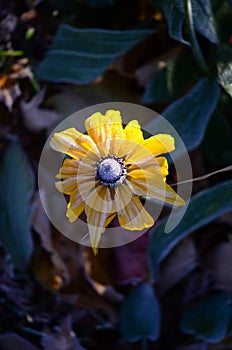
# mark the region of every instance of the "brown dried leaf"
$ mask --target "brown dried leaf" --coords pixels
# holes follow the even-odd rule
[[[47,216],[42,205],[39,194],[37,191],[34,198],[34,204],[35,208],[32,223],[32,225],[36,232],[40,235],[41,247],[37,247],[37,250],[34,255],[33,264],[33,268],[37,275],[37,278],[45,285],[53,289],[59,289],[63,286],[63,282],[67,284],[69,281],[69,274],[66,266],[60,256],[58,252],[54,246],[51,235],[50,224]]]
[[[6,106],[9,111],[12,111],[12,108],[15,101],[21,94],[21,91],[18,83],[17,83],[8,88],[4,88],[0,90],[0,102],[1,102]]]
[[[40,104],[43,102],[45,93],[45,89],[43,89],[38,92],[29,102],[21,101],[20,105],[25,126],[31,131],[36,132],[40,132],[41,130],[49,128],[50,126],[56,122],[61,119],[61,115],[56,112],[51,110],[43,109],[39,108]]]

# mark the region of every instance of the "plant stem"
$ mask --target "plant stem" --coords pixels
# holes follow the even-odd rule
[[[191,0],[183,0],[184,9],[185,17],[190,37],[191,47],[196,60],[200,68],[205,75],[209,75],[209,70],[203,55],[200,48],[199,43],[198,43],[194,27],[193,18],[192,5]]]

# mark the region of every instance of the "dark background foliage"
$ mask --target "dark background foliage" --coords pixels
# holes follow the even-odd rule
[[[231,267],[232,263],[232,187],[231,172],[222,172],[200,182],[194,183],[193,194],[187,212],[178,226],[169,234],[163,233],[168,214],[164,211],[160,220],[147,234],[126,246],[109,249],[100,249],[97,257],[93,256],[91,249],[82,247],[61,235],[49,222],[40,202],[37,186],[37,170],[41,151],[51,128],[71,113],[94,104],[112,101],[121,101],[141,104],[161,113],[176,129],[185,143],[190,155],[194,178],[231,165],[232,153],[231,111],[232,107],[232,2],[228,0],[18,0],[7,1],[2,0],[0,4],[0,163],[0,305],[1,309],[0,330],[0,348],[4,350],[17,349],[75,350],[84,349],[175,349],[179,350],[230,349],[232,345],[232,293]],[[153,120],[143,120],[144,124],[152,128]],[[175,181],[175,173],[171,170],[170,179]]]

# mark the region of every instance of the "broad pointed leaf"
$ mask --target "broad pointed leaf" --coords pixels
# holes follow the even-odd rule
[[[34,180],[33,175],[24,155],[23,151],[17,142],[13,141],[6,151],[3,158],[0,170],[0,239],[12,258],[15,266],[18,270],[23,271],[27,269],[33,246],[30,227],[31,223],[31,204],[30,202],[34,185]]]
[[[184,217],[177,227],[170,233],[166,234],[164,231],[167,219],[165,219],[152,230],[148,251],[148,257],[150,266],[154,280],[158,280],[158,265],[169,253],[182,239],[196,230],[206,225],[226,213],[232,210],[232,181],[228,181],[203,191],[192,197]]]
[[[226,337],[231,314],[231,310],[230,306],[231,300],[231,296],[225,293],[221,293],[206,297],[185,310],[182,316],[180,327],[182,332],[195,335],[196,338],[200,340],[205,340],[209,342],[217,343]]]
[[[209,120],[217,105],[220,94],[220,89],[216,81],[209,81],[205,78],[202,78],[188,94],[171,104],[163,113],[166,118],[176,130],[179,134],[188,150],[191,150],[195,148],[201,143]]]
[[[125,299],[123,303],[121,308],[120,319],[120,328],[121,332],[125,338],[129,341],[136,341],[142,339],[146,339],[155,340],[159,337],[160,327],[160,310],[158,301],[154,293],[152,286],[146,283],[142,283],[134,288]]]
[[[37,71],[38,77],[43,80],[48,80],[56,82],[68,82],[80,84],[87,84],[97,79],[107,69],[109,65],[113,63],[116,58],[126,52],[138,43],[143,40],[151,34],[154,30],[127,30],[123,31],[115,30],[93,29],[78,29],[68,25],[61,25],[57,33],[51,46],[44,59],[40,64]]]

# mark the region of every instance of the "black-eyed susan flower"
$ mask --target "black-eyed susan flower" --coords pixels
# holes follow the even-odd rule
[[[85,124],[87,135],[80,133],[74,127],[54,134],[51,140],[51,147],[55,150],[71,157],[65,159],[57,177],[60,181],[56,182],[56,186],[59,191],[70,196],[66,214],[71,223],[75,221],[84,210],[86,215],[91,245],[96,254],[101,235],[107,226],[117,215],[120,226],[129,230],[140,230],[151,227],[154,223],[153,219],[141,203],[140,197],[150,197],[177,206],[181,206],[185,204],[184,200],[166,183],[166,177],[168,173],[168,163],[163,154],[171,152],[175,149],[173,136],[165,134],[159,134],[144,140],[142,131],[137,120],[132,120],[123,128],[120,111],[108,110],[105,115],[98,112],[86,119]]]

